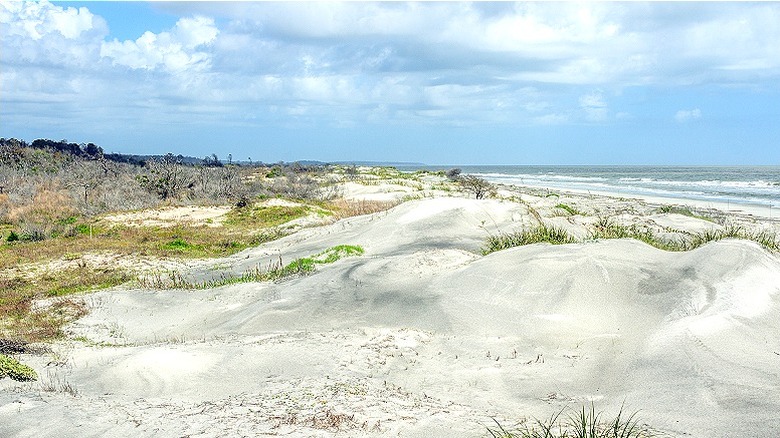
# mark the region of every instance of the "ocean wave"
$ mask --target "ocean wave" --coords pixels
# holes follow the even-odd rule
[[[478,174],[492,182],[525,186],[530,186],[563,190],[573,190],[617,193],[626,195],[649,196],[678,199],[686,199],[715,202],[769,206],[780,205],[780,187],[763,180],[749,181],[727,181],[713,180],[677,181],[638,177],[623,177],[614,179],[591,177],[575,177],[567,175],[526,175],[493,173]]]

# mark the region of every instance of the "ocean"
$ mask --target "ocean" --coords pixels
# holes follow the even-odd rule
[[[657,197],[680,201],[691,200],[724,204],[746,205],[770,209],[780,207],[780,166],[584,166],[457,166],[466,174],[473,174],[495,183],[511,184],[543,188],[589,192],[605,192],[629,196]],[[419,166],[415,169],[445,170],[456,166]]]

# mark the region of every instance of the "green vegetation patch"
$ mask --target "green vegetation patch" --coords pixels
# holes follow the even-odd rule
[[[312,256],[296,259],[284,266],[281,262],[266,269],[260,267],[250,270],[239,276],[226,276],[201,282],[191,282],[184,279],[182,275],[175,272],[171,272],[138,279],[139,284],[143,287],[147,287],[159,289],[206,289],[241,283],[272,281],[277,281],[296,276],[307,275],[315,271],[317,265],[333,263],[343,258],[363,255],[364,251],[363,247],[352,245],[337,245]]]
[[[328,249],[312,257],[314,262],[320,264],[327,264],[335,262],[345,257],[359,256],[364,254],[364,250],[362,247],[354,245],[339,245]]]
[[[555,245],[574,243],[577,241],[565,230],[557,227],[549,226],[543,224],[531,229],[505,234],[491,235],[482,251],[484,256],[493,252],[514,247],[539,243],[549,243]]]
[[[633,239],[641,241],[656,248],[667,251],[689,251],[702,246],[707,243],[729,238],[753,241],[770,251],[780,252],[780,239],[777,234],[769,230],[755,231],[749,231],[737,226],[732,226],[721,229],[709,229],[699,233],[686,233],[676,238],[663,238],[654,233],[651,229],[635,225],[626,226],[614,222],[608,218],[600,218],[595,224],[589,236],[590,240],[605,239]],[[544,242],[555,244],[577,243],[576,239],[562,229],[541,225],[535,228],[512,233],[493,235],[489,236],[482,252],[486,255],[493,252],[514,247]]]
[[[174,251],[183,252],[191,250],[196,250],[200,248],[196,245],[192,245],[185,240],[181,238],[176,238],[161,246],[166,250],[170,250]]]
[[[26,365],[22,364],[13,358],[0,353],[0,379],[8,377],[16,381],[35,381],[38,377],[34,369]]]
[[[267,228],[277,226],[282,224],[304,216],[309,213],[310,208],[306,206],[262,206],[256,206],[239,208],[235,208],[227,213],[225,221],[223,223],[227,226],[235,226]]]
[[[47,274],[40,277],[44,284],[39,284],[39,287],[46,291],[45,295],[50,296],[61,296],[83,292],[108,288],[120,285],[132,279],[132,277],[125,271],[117,269],[77,267],[77,268],[61,270],[53,274]]]

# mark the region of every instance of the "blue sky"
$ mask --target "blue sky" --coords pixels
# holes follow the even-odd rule
[[[109,151],[146,154],[171,152],[194,156],[217,155],[268,162],[310,159],[329,161],[356,160],[424,162],[430,164],[780,164],[780,3],[708,2],[469,3],[459,2],[315,2],[53,2],[0,2],[0,137],[48,138],[97,143]]]

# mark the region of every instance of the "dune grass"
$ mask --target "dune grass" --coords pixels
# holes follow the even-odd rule
[[[560,203],[555,206],[556,210],[557,209],[563,210],[565,212],[570,216],[578,215],[582,214],[580,211],[573,207],[563,203]]]
[[[710,217],[695,213],[695,212],[688,207],[683,206],[671,205],[663,205],[658,208],[658,212],[663,213],[679,214],[682,215],[698,219],[705,220],[710,222],[714,222],[712,218]]]
[[[235,276],[229,276],[223,275],[218,278],[197,282],[187,280],[180,273],[171,272],[138,278],[138,283],[143,287],[159,289],[188,289],[197,290],[215,288],[234,284],[269,281],[277,281],[296,276],[307,275],[315,271],[317,265],[333,263],[343,258],[363,255],[364,251],[363,247],[352,245],[337,245],[312,256],[296,259],[284,266],[281,259],[265,268],[259,266],[245,272],[241,275]]]
[[[482,251],[483,256],[493,252],[518,246],[528,245],[538,243],[548,243],[556,245],[573,243],[577,241],[567,232],[563,229],[542,224],[534,228],[511,233],[503,233],[489,236],[485,246]]]
[[[526,423],[522,429],[509,431],[496,421],[496,428],[487,428],[492,438],[651,438],[653,435],[647,427],[639,424],[636,412],[626,415],[623,405],[614,418],[606,419],[602,412],[596,412],[594,404],[592,402],[589,409],[584,405],[578,410],[570,412],[566,418],[562,418],[563,410],[553,415],[547,420],[532,419],[531,424]]]
[[[738,226],[727,226],[721,229],[708,229],[698,233],[689,233],[685,236],[681,236],[675,239],[661,239],[649,229],[634,225],[626,226],[615,223],[607,218],[600,218],[591,234],[590,239],[602,239],[629,238],[639,240],[657,248],[668,251],[689,251],[700,247],[710,242],[717,241],[729,238],[753,241],[770,251],[780,251],[780,240],[776,234],[768,230],[750,231]]]
[[[608,218],[600,218],[594,225],[587,240],[612,239],[635,239],[662,250],[676,252],[693,250],[711,242],[729,238],[753,241],[772,252],[780,252],[780,239],[776,233],[768,230],[750,231],[738,226],[728,226],[721,229],[710,229],[697,233],[689,233],[673,238],[664,238],[657,235],[650,228],[634,225],[628,226],[616,223]],[[510,233],[503,233],[489,236],[482,250],[483,255],[509,248],[539,243],[548,243],[556,245],[574,243],[579,241],[563,229],[543,224],[533,228]]]

